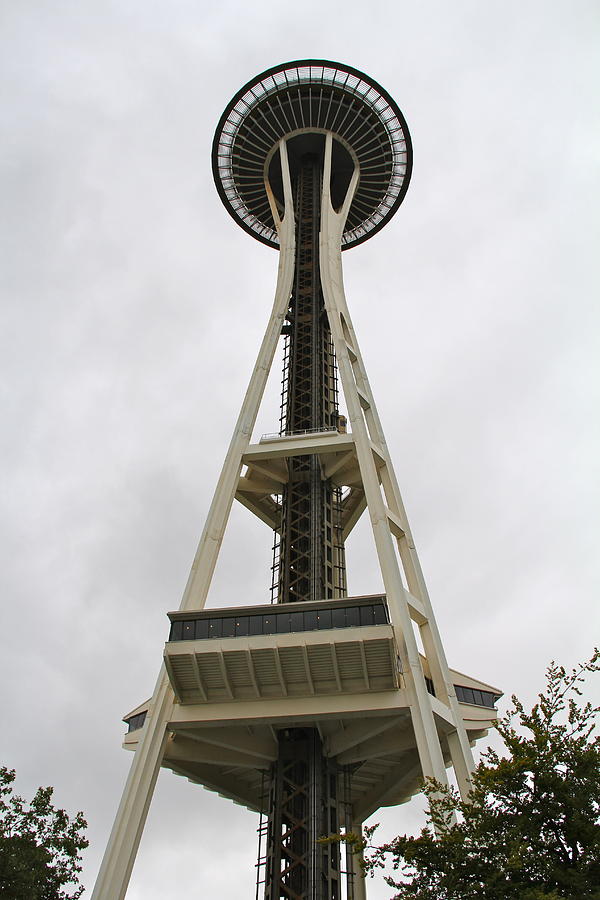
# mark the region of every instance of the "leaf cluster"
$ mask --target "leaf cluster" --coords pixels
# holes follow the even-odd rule
[[[548,900],[600,900],[600,738],[594,732],[594,721],[599,709],[581,700],[581,686],[587,674],[600,670],[600,655],[597,650],[589,661],[570,671],[552,663],[547,671],[547,688],[529,712],[516,697],[512,697],[512,708],[496,725],[508,753],[501,755],[488,748],[472,777],[472,790],[468,802],[461,801],[456,792],[432,780],[424,787],[430,802],[429,822],[418,837],[402,836],[379,846],[373,845],[373,828],[366,830],[365,871],[372,873],[391,863],[394,876],[386,876],[387,883],[396,890],[395,900]]]
[[[54,808],[52,802],[53,788],[40,786],[30,804],[12,792],[16,772],[0,766],[0,899],[9,900],[77,900],[85,890],[79,883],[81,868],[81,851],[89,845],[83,833],[87,824],[80,811],[71,820],[64,810]]]

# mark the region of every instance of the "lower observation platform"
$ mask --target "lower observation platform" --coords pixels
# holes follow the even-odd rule
[[[192,619],[189,613],[172,614],[171,639],[165,647],[165,662],[176,697],[181,704],[236,700],[314,696],[328,694],[348,694],[397,689],[400,685],[400,676],[393,630],[388,621],[387,606],[381,596],[317,603],[292,603],[269,606],[267,611],[257,606],[231,610],[221,610],[199,613]]]
[[[171,613],[171,629],[164,655],[166,669],[176,697],[162,766],[255,811],[261,811],[264,777],[277,757],[279,736],[289,728],[318,728],[325,753],[351,772],[351,798],[354,821],[362,821],[382,805],[394,805],[407,801],[421,787],[421,772],[409,704],[385,595],[376,595],[310,602]],[[484,736],[497,718],[494,704],[502,692],[488,685],[450,669],[470,743]],[[447,736],[453,729],[448,708],[434,696],[430,697],[445,762],[451,763]],[[143,704],[125,717],[130,728],[124,746],[135,750],[149,704]],[[430,692],[434,692],[425,658],[420,659]]]

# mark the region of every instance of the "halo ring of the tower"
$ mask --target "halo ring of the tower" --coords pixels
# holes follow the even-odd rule
[[[212,164],[215,183],[224,205],[237,223],[258,240],[277,249],[280,245],[265,187],[270,165],[282,137],[289,140],[304,134],[316,135],[331,132],[339,145],[359,167],[359,179],[342,238],[342,249],[347,249],[366,240],[379,230],[397,210],[407,190],[412,170],[412,145],[406,122],[396,103],[378,83],[354,68],[326,60],[299,60],[271,68],[250,81],[234,96],[221,117],[213,141]],[[335,158],[332,175],[344,180],[344,154],[342,150],[338,155],[340,171],[336,172]]]

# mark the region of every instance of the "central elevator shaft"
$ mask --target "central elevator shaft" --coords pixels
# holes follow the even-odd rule
[[[316,728],[291,728],[278,731],[279,754],[269,773],[267,849],[264,900],[342,900],[339,844],[318,844],[318,838],[346,827],[348,772],[342,772],[335,762],[324,755],[320,733]],[[293,175],[296,228],[295,276],[286,325],[286,347],[284,358],[281,431],[286,434],[340,428],[336,362],[322,292],[319,262],[319,241],[323,154],[311,153],[302,155]],[[346,596],[344,553],[341,526],[341,489],[325,477],[318,455],[302,455],[288,460],[289,477],[281,498],[281,517],[275,585],[277,603],[317,601]]]
[[[294,282],[288,317],[282,403],[282,429],[285,433],[337,429],[339,425],[336,361],[322,294],[319,265],[319,239],[322,178],[322,158],[311,155],[303,157],[294,184],[296,227],[296,257]],[[313,601],[345,596],[345,574],[340,515],[341,493],[323,474],[319,456],[292,457],[289,462],[289,477],[282,498],[281,532],[279,560],[279,581],[277,602]]]

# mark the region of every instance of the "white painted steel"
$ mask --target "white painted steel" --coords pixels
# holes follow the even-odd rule
[[[138,744],[93,892],[91,900],[122,900],[125,896],[164,752],[167,739],[167,723],[171,717],[173,705],[173,694],[166,671],[162,666],[155,691],[143,729],[143,735]]]
[[[272,312],[235,428],[182,599],[180,609],[203,609],[206,600],[242,467],[242,457],[250,442],[252,432],[288,307],[294,273],[295,233],[292,193],[285,142],[281,141],[281,152],[285,205],[285,217],[276,219],[280,241],[280,249],[277,284]],[[143,731],[143,736],[138,745],[92,896],[92,900],[122,900],[126,892],[167,740],[167,726],[173,706],[174,695],[166,670],[162,665]]]
[[[341,255],[341,236],[346,214],[359,176],[356,169],[342,209],[337,213],[332,207],[330,193],[332,138],[330,133],[326,138],[321,214],[320,259],[322,289],[359,464],[378,557],[393,625],[403,664],[403,671],[423,774],[445,784],[447,780],[441,747],[417,646],[398,561],[399,554],[409,590],[419,602],[426,618],[419,627],[437,698],[448,703],[454,735],[449,742],[454,766],[462,796],[466,798],[470,785],[469,775],[473,768],[473,760],[439,634],[398,486],[344,294]],[[384,462],[378,469],[373,457],[372,443]]]
[[[179,609],[200,610],[204,607],[234,498],[238,498],[269,524],[271,515],[258,496],[286,481],[286,457],[302,451],[321,454],[330,471],[346,474],[357,493],[345,527],[346,534],[367,507],[395,638],[402,664],[402,678],[394,689],[377,693],[345,692],[334,653],[330,660],[338,694],[318,696],[304,645],[308,697],[288,697],[278,647],[297,640],[297,636],[279,635],[275,649],[283,699],[262,697],[248,645],[248,683],[256,697],[237,700],[229,683],[224,659],[219,661],[229,699],[208,701],[192,645],[187,649],[196,671],[199,703],[180,705],[173,692],[175,648],[169,648],[139,738],[125,741],[127,746],[138,745],[91,900],[122,900],[125,894],[161,762],[178,771],[178,760],[213,761],[219,754],[194,726],[239,727],[247,723],[266,726],[308,718],[315,721],[343,720],[342,730],[325,739],[331,755],[345,752],[350,760],[357,743],[370,753],[377,734],[388,731],[385,747],[397,745],[398,752],[409,750],[409,766],[400,773],[392,767],[383,784],[367,792],[353,812],[358,823],[385,802],[399,802],[419,773],[447,784],[442,740],[446,740],[463,798],[467,796],[473,761],[463,719],[446,659],[344,294],[341,259],[341,235],[360,174],[355,168],[342,210],[333,210],[329,189],[333,135],[326,134],[321,220],[320,261],[322,288],[352,433],[292,435],[250,446],[251,436],[288,308],[294,276],[295,236],[292,195],[285,140],[279,142],[286,212],[281,220],[268,182],[266,188],[280,240],[279,268],[273,308],[227,454]],[[250,767],[255,757],[252,740],[241,741],[227,751],[239,765]],[[473,732],[489,727],[492,712],[474,716]],[[355,900],[366,900],[364,878],[356,880]],[[410,733],[404,729],[409,711],[417,752],[410,752]],[[426,658],[420,660],[413,622],[420,630]],[[370,672],[363,652],[364,691],[369,689]],[[429,695],[424,675],[432,677],[436,696]],[[309,645],[318,639],[304,635],[303,644]],[[248,464],[248,474],[241,478],[242,465]]]
[[[371,447],[371,440],[380,446],[382,435],[374,426],[371,401],[367,412],[371,412],[371,429],[358,390],[364,386],[357,343],[354,339],[350,345],[355,362],[350,359],[348,343],[342,325],[343,321],[351,337],[351,322],[344,295],[341,256],[341,237],[345,215],[358,179],[358,170],[354,172],[343,209],[338,213],[332,207],[329,187],[331,171],[332,135],[326,137],[321,214],[320,259],[322,289],[358,460],[390,614],[400,653],[418,749],[424,775],[447,784],[445,767],[407,605],[404,599],[403,583]]]

